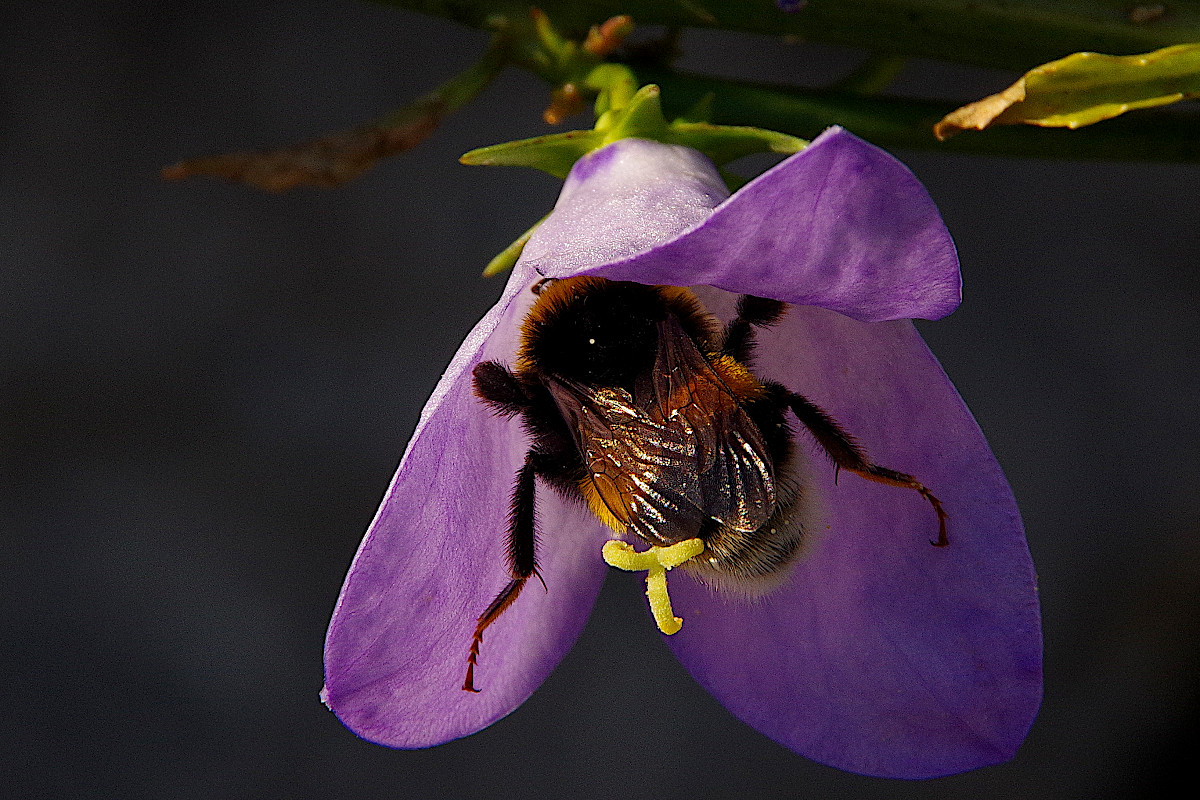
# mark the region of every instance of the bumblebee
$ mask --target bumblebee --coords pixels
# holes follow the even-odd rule
[[[569,499],[581,501],[606,525],[660,548],[698,537],[705,550],[682,567],[719,591],[758,597],[781,584],[805,543],[807,526],[802,453],[796,452],[789,410],[839,468],[878,482],[917,491],[929,501],[938,519],[936,546],[948,545],[945,511],[937,498],[912,476],[871,463],[862,448],[822,409],[780,384],[759,379],[752,372],[756,328],[772,326],[786,313],[786,303],[745,295],[739,299],[735,318],[723,327],[688,289],[582,277],[540,281],[531,288],[537,298],[523,323],[515,371],[495,361],[480,362],[473,371],[474,393],[499,417],[521,419],[532,443],[516,476],[511,502],[507,552],[511,579],[476,621],[463,690],[476,691],[473,678],[484,631],[514,602],[536,570],[535,478]]]

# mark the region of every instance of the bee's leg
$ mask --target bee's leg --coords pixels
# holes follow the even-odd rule
[[[473,684],[473,675],[485,629],[516,601],[529,577],[536,574],[535,543],[536,539],[534,503],[535,477],[534,453],[530,452],[518,473],[513,492],[509,517],[508,556],[511,580],[478,619],[469,652],[463,690],[477,692]]]
[[[473,387],[476,395],[484,401],[499,416],[512,417],[529,407],[530,399],[524,387],[513,373],[508,368],[496,361],[487,361],[477,364],[473,371]]]
[[[937,516],[939,529],[937,541],[930,541],[935,546],[942,547],[948,544],[946,525],[947,515],[940,501],[931,491],[912,476],[871,463],[862,449],[850,435],[841,429],[832,417],[800,394],[789,392],[780,388],[784,401],[807,428],[833,461],[836,467],[854,472],[864,478],[886,484],[911,489],[920,493],[932,506]]]
[[[787,307],[785,302],[743,294],[739,299],[737,306],[737,316],[726,326],[721,352],[742,363],[748,363],[752,357],[755,345],[753,327],[766,327],[774,324],[781,318]]]

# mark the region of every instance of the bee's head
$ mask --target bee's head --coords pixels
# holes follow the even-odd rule
[[[667,308],[657,289],[647,285],[588,277],[575,277],[538,284],[537,301],[524,322],[520,362],[521,369],[556,375],[590,386],[623,386],[631,389],[635,377],[653,367],[657,344],[657,323],[665,317]]]

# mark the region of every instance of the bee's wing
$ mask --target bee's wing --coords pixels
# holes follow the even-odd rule
[[[766,444],[757,427],[742,408],[738,407],[718,434],[718,442],[713,467],[700,477],[706,504],[705,513],[721,523],[741,531],[755,531],[766,522],[774,511],[776,496],[773,471]]]
[[[571,428],[597,494],[616,519],[648,542],[666,544],[695,536],[705,516],[703,509],[704,500],[696,465],[696,444],[681,422],[660,423],[633,405],[632,398],[624,390],[594,389],[552,378],[546,384]]]
[[[658,350],[652,378],[653,402],[650,415],[668,422],[681,420],[696,442],[697,460],[705,515],[738,530],[753,531],[762,526],[774,511],[776,496],[773,468],[767,445],[759,429],[730,389],[699,350],[673,315],[658,325]]]

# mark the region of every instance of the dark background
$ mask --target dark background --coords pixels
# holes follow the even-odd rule
[[[1200,475],[1197,470],[1198,167],[1005,160],[900,152],[936,198],[961,251],[967,299],[950,319],[920,326],[988,434],[1021,503],[1041,581],[1046,641],[1046,702],[1027,742],[1013,763],[935,782],[905,783],[845,774],[793,755],[737,721],[699,688],[656,640],[633,576],[612,575],[581,641],[539,692],[507,719],[472,737],[424,752],[391,751],[356,740],[318,701],[323,633],[345,570],[397,463],[426,396],[467,330],[498,296],[501,283],[475,277],[490,257],[551,206],[558,184],[540,173],[459,167],[456,156],[474,147],[540,133],[544,86],[511,71],[417,151],[395,158],[348,187],[271,196],[214,181],[160,182],[158,167],[190,156],[297,141],[369,120],[432,88],[481,52],[486,37],[449,23],[349,1],[206,3],[24,3],[0,10],[0,550],[2,573],[0,793],[10,797],[237,798],[647,797],[1078,798],[1152,797],[1178,776],[1194,784],[1200,633]],[[738,36],[690,34],[685,65],[727,74],[807,82],[834,77],[856,54]],[[901,78],[902,91],[964,97],[1000,89],[1011,75],[961,74],[918,61]]]

